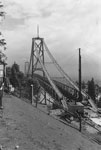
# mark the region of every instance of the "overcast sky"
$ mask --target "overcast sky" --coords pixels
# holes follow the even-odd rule
[[[6,39],[7,43],[7,49],[6,53],[8,57],[8,64],[11,65],[15,61],[23,68],[25,60],[29,60],[31,49],[31,43],[32,37],[36,37],[36,29],[38,23],[40,27],[40,37],[44,37],[45,41],[51,52],[58,62],[68,74],[72,76],[77,77],[78,65],[78,48],[80,47],[82,50],[82,70],[83,78],[88,77],[92,77],[100,79],[101,77],[101,19],[101,0],[4,0],[4,4],[6,13],[6,17],[2,24],[2,31]]]

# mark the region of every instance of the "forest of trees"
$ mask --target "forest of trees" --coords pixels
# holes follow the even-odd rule
[[[10,68],[9,65],[6,69],[6,76],[8,81],[9,79],[9,84],[11,84],[15,89],[15,91],[19,91],[21,95],[22,94],[24,94],[27,96],[25,97],[31,99],[31,94],[32,90],[31,92],[32,89],[31,84],[33,84],[33,93],[35,96],[38,92],[39,88],[37,82],[37,80],[35,78],[33,79],[29,77],[24,76],[24,73],[21,71],[20,70],[19,65],[16,63],[14,63]]]

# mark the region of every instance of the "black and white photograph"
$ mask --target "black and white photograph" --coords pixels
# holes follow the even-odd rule
[[[101,150],[101,0],[0,0],[0,150]]]

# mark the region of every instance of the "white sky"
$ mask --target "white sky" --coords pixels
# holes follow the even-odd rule
[[[12,64],[15,60],[23,69],[24,65],[24,61],[29,60],[31,49],[31,41],[32,37],[36,36],[36,28],[38,23],[40,27],[40,36],[44,38],[49,48],[59,64],[63,67],[63,69],[73,77],[77,77],[78,65],[78,48],[80,47],[82,50],[82,66],[83,66],[82,70],[83,78],[88,77],[93,77],[100,80],[101,74],[101,67],[100,69],[101,63],[101,0],[4,0],[5,9],[6,13],[6,17],[2,24],[2,30],[7,42],[7,48],[8,48],[6,53],[8,57],[8,64]]]

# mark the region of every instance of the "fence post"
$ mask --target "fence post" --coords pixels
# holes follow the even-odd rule
[[[20,97],[21,99],[22,90],[20,85]]]
[[[79,118],[80,126],[79,131],[81,132],[82,127],[82,123],[81,114],[79,114]]]
[[[37,109],[38,98],[38,96],[37,94],[36,101],[36,105],[35,105]]]
[[[32,95],[31,100],[31,105],[33,101],[33,84],[31,84],[32,89],[32,93],[31,91]]]
[[[0,109],[3,109],[2,103],[3,91],[3,87],[1,85],[0,90]]]
[[[77,112],[76,110],[77,117],[79,120],[79,130],[81,133],[82,125],[82,121],[81,112],[77,110]]]

